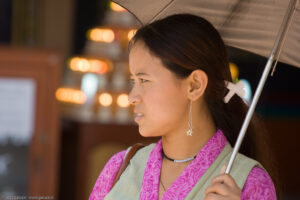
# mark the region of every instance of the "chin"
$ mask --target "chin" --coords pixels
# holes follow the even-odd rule
[[[141,128],[139,125],[139,132],[142,137],[160,137],[161,135],[162,134],[157,134],[160,132],[152,130],[146,130],[145,128]]]

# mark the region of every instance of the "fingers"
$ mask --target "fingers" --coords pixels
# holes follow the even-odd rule
[[[204,199],[205,200],[224,200],[224,197],[221,196],[217,194],[213,193],[210,193],[206,195]]]
[[[226,168],[227,166],[226,165],[222,166],[222,167],[220,171],[220,175],[219,175],[212,179],[211,184],[212,185],[216,183],[223,183],[229,186],[230,187],[235,187],[239,188],[238,187],[235,181],[229,174],[225,174]]]
[[[241,190],[237,185],[235,181],[229,174],[225,174],[226,166],[227,165],[224,165],[221,170],[219,175],[218,175],[212,179],[211,184],[206,190],[205,193],[205,200],[209,200],[212,199],[216,200],[221,198],[224,199],[228,198],[229,199],[240,199],[241,194]]]
[[[230,189],[227,185],[220,183],[213,183],[215,184],[211,184],[205,191],[206,196],[207,195],[211,193],[212,194],[219,194],[225,196],[226,196],[230,193]]]
[[[227,166],[226,163],[225,165],[223,165],[220,171],[220,174],[224,174],[226,170]]]
[[[205,200],[217,200],[221,199],[223,200],[227,199],[234,200],[240,200],[241,196],[241,190],[237,187],[230,187],[227,185],[223,183],[218,182],[208,187],[205,191]]]
[[[217,183],[221,183],[227,185],[231,187],[238,187],[235,181],[230,175],[226,174],[221,174],[223,175],[219,175],[212,179],[211,184],[212,185]]]

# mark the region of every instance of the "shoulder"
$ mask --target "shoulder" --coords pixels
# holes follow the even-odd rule
[[[151,144],[141,147],[136,153],[134,157],[139,158],[143,157],[146,155],[144,154],[149,154],[153,149],[157,143],[151,143]]]
[[[119,152],[112,156],[106,164],[99,176],[90,195],[90,200],[99,199],[103,199],[110,190],[113,183],[113,181],[123,161],[125,156],[126,150],[122,150],[124,151]]]
[[[276,193],[275,189],[274,184],[271,178],[265,170],[257,166],[253,167],[248,176],[242,191],[242,200],[276,200]]]
[[[104,167],[96,181],[96,182],[92,191],[90,195],[89,200],[100,199],[104,199],[104,198],[110,191],[114,180],[122,164],[126,154],[130,149],[130,148],[127,149],[117,153],[111,157]],[[155,145],[155,143],[146,146],[138,150],[134,156],[135,160],[141,161],[139,160],[143,158],[144,158],[146,153],[150,152],[153,148]]]

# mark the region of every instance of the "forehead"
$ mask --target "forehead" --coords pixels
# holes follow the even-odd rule
[[[133,45],[129,54],[129,69],[131,74],[135,74],[143,72],[144,73],[153,73],[157,72],[162,71],[166,69],[162,64],[161,60],[157,56],[153,55],[143,42],[138,42]]]
[[[172,72],[164,66],[160,58],[152,54],[148,48],[141,42],[137,42],[137,43],[133,45],[129,54],[129,68],[131,75],[131,76],[136,75],[136,76],[141,75],[145,75],[150,76],[152,80],[157,80],[165,86],[172,89],[172,85],[177,87],[181,85],[183,80],[182,79],[178,79],[173,72]]]

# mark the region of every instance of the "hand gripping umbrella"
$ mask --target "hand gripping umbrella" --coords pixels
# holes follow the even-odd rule
[[[300,3],[295,0],[214,0],[119,0],[112,0],[116,3],[125,8],[130,12],[144,25],[173,14],[186,13],[197,15],[205,18],[209,21],[217,28],[225,42],[226,45],[246,50],[269,58],[266,65],[242,126],[227,167],[225,173],[229,174],[233,163],[237,154],[249,124],[262,90],[272,66],[274,71],[277,61],[287,63],[297,67],[300,67],[300,7]]]

